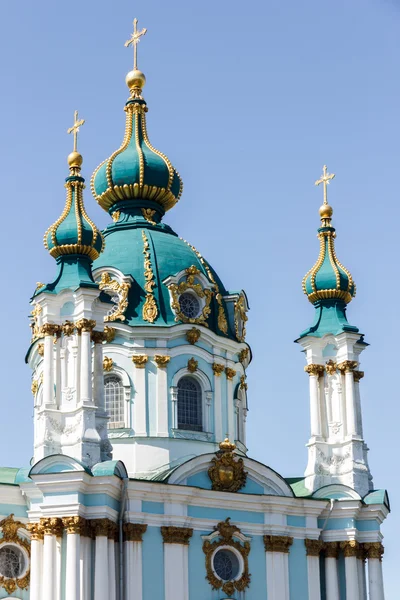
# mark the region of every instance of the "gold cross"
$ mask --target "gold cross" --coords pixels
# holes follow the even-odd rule
[[[327,199],[327,186],[331,180],[335,177],[335,174],[331,174],[327,173],[327,167],[325,164],[323,167],[323,173],[320,179],[315,182],[315,185],[319,185],[322,183],[324,187],[324,197],[323,204],[328,204]]]
[[[132,34],[131,33],[131,38],[124,43],[125,47],[130,47],[128,46],[133,45],[134,53],[134,70],[137,70],[137,45],[139,42],[141,37],[145,35],[148,29],[144,28],[140,31],[137,30],[137,26],[138,20],[135,18],[133,22],[134,28],[134,30]]]
[[[82,126],[85,122],[85,120],[81,119],[82,120],[78,120],[78,112],[77,109],[74,113],[74,125],[67,130],[67,134],[73,133],[74,137],[74,147],[73,149],[75,153],[77,150],[77,138],[80,126]]]

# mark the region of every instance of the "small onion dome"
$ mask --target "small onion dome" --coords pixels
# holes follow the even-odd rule
[[[84,180],[79,174],[83,158],[76,150],[68,156],[68,161],[70,169],[70,176],[66,178],[65,186],[67,191],[66,203],[62,214],[59,218],[46,232],[44,238],[44,245],[54,259],[64,255],[87,255],[92,261],[98,258],[104,247],[104,240],[101,233],[86,213],[83,201]]]
[[[125,135],[121,147],[117,150],[94,171],[91,180],[91,189],[94,196],[102,208],[108,211],[121,200],[137,200],[140,206],[140,200],[152,200],[156,202],[166,211],[173,207],[179,199],[182,193],[183,183],[178,173],[174,168],[167,156],[153,147],[148,138],[146,120],[147,105],[140,93],[145,82],[145,75],[139,71],[135,70],[127,74],[126,81],[132,95],[125,106],[126,120]]]
[[[329,299],[340,299],[347,305],[356,294],[356,287],[351,274],[339,261],[336,255],[335,250],[334,242],[336,235],[335,229],[331,225],[331,219],[333,212],[333,208],[326,203],[319,209],[322,225],[318,230],[318,237],[320,241],[320,251],[318,259],[314,266],[310,269],[303,279],[302,285],[304,293],[308,296],[309,301],[314,304],[319,301]]]

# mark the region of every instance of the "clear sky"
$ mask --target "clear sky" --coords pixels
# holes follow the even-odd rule
[[[363,379],[361,383],[365,438],[370,448],[370,464],[376,488],[388,488],[393,511],[384,526],[386,553],[384,560],[387,600],[398,599],[398,532],[400,528],[400,482],[395,442],[399,434],[399,362],[396,358],[399,333],[399,210],[398,193],[400,118],[400,0],[268,0],[226,1],[147,0],[143,2],[88,0],[79,3],[21,0],[1,3],[0,24],[1,88],[1,158],[3,223],[0,241],[2,268],[2,433],[0,441],[0,463],[6,466],[26,466],[32,453],[32,403],[29,368],[23,362],[29,343],[29,299],[37,281],[46,282],[53,279],[57,267],[42,245],[43,232],[59,216],[64,204],[64,177],[68,174],[66,159],[73,141],[66,134],[76,108],[87,122],[80,135],[80,148],[84,156],[83,174],[88,180],[94,168],[118,146],[123,137],[124,105],[127,95],[124,78],[132,63],[132,52],[124,48],[135,15],[149,31],[139,47],[139,65],[148,77],[144,93],[149,106],[148,127],[153,145],[167,153],[182,176],[185,186],[183,198],[165,219],[183,237],[195,245],[212,264],[229,290],[246,289],[250,303],[248,338],[255,358],[248,371],[250,412],[248,418],[248,453],[286,476],[303,475],[309,431],[308,377],[303,371],[304,357],[293,341],[312,321],[313,309],[301,291],[301,278],[318,256],[317,226],[323,190],[313,187],[325,162],[336,177],[329,190],[337,234],[337,256],[351,271],[357,284],[357,296],[348,309],[349,322],[358,326],[370,344],[362,356]],[[90,216],[103,228],[110,217],[98,207],[86,189],[86,205]]]

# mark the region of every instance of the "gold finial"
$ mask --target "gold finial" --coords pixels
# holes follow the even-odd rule
[[[335,174],[331,174],[327,172],[327,167],[325,164],[323,167],[323,173],[320,179],[316,180],[314,185],[319,186],[322,182],[323,186],[323,204],[319,210],[320,216],[324,226],[328,226],[333,213],[332,207],[328,204],[327,197],[327,187],[329,183],[335,176]]]
[[[134,65],[133,67],[134,71],[137,71],[137,45],[139,42],[141,37],[145,35],[148,29],[144,28],[139,32],[137,28],[138,19],[136,17],[133,22],[134,30],[132,34],[130,39],[125,42],[125,47],[133,46],[134,52]]]
[[[79,173],[83,160],[82,156],[77,150],[77,141],[78,133],[80,128],[86,121],[82,119],[78,120],[78,112],[77,109],[74,113],[74,125],[67,130],[68,135],[69,134],[73,133],[74,139],[74,143],[73,152],[70,153],[68,157],[68,163],[70,167],[72,175],[75,175]]]
[[[227,433],[225,439],[223,442],[220,442],[219,447],[221,451],[226,452],[232,452],[236,449],[236,445],[235,444],[230,442],[228,435]]]

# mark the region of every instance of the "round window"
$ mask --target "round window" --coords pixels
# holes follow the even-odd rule
[[[195,295],[189,292],[185,292],[179,296],[179,301],[180,309],[183,315],[188,318],[193,319],[199,316],[200,310],[200,305],[199,301]]]
[[[0,573],[3,577],[10,578],[16,578],[20,577],[23,573],[25,569],[25,557],[23,552],[16,546],[7,544],[0,547]]]
[[[225,548],[224,549],[218,550],[214,556],[213,563],[213,567],[216,574],[221,580],[226,581],[230,581],[237,578],[239,574],[240,569],[240,565],[239,560],[235,553]]]

